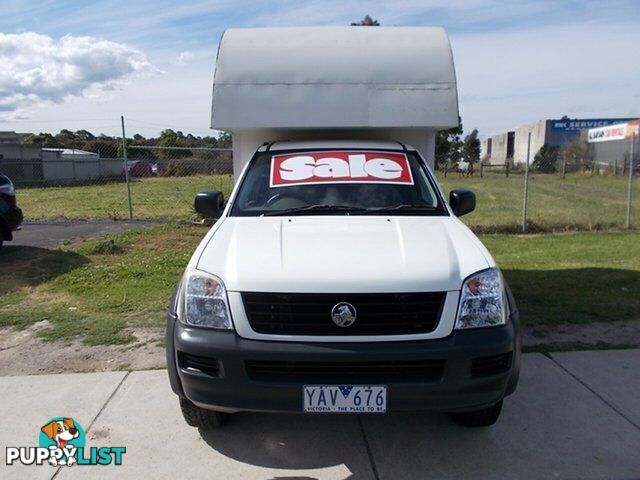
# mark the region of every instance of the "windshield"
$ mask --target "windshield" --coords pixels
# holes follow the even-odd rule
[[[230,214],[236,216],[372,214],[425,215],[448,215],[425,166],[415,152],[357,150],[326,150],[322,151],[266,152],[256,154],[251,163],[239,189]]]

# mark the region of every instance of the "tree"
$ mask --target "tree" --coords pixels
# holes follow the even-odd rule
[[[587,165],[591,163],[591,158],[589,146],[587,142],[576,139],[566,144],[562,150],[562,155],[568,164]]]
[[[473,131],[464,138],[463,147],[462,149],[463,151],[464,160],[470,163],[475,163],[479,162],[480,158],[480,151],[481,147],[477,129],[473,129]]]
[[[90,132],[86,130],[82,129],[75,132],[75,136],[81,144],[91,140],[95,139],[95,136]]]
[[[121,154],[121,149],[120,142],[113,138],[109,137],[100,137],[89,140],[82,144],[81,149],[87,151],[97,153],[99,154],[101,158],[118,158]]]
[[[371,19],[373,18],[368,15],[364,15],[366,16],[361,20],[359,22],[355,22],[351,23],[351,26],[380,26],[380,24],[377,20]]]
[[[182,158],[194,156],[194,152],[189,148],[231,148],[232,142],[231,134],[222,133],[219,138],[212,136],[199,137],[190,133],[185,135],[183,132],[166,129],[156,138],[147,138],[139,134],[134,134],[132,138],[127,139],[127,146],[148,146],[181,147],[185,150],[155,150],[130,148],[127,152],[128,159]],[[48,133],[28,134],[23,137],[23,143],[37,144],[47,148],[67,148],[84,150],[100,154],[104,158],[121,158],[123,153],[121,138],[101,134],[97,136],[86,130],[79,130],[75,132],[64,129],[55,135]],[[220,153],[212,151],[198,151],[196,157],[201,158],[217,158]]]
[[[29,144],[38,144],[45,148],[63,148],[66,146],[50,133],[43,133],[35,134],[31,133],[22,138],[22,142]]]
[[[217,147],[220,148],[232,148],[232,137],[230,133],[226,132],[222,132],[218,138],[217,139]]]
[[[531,165],[531,170],[541,173],[555,173],[557,170],[557,165],[559,150],[559,146],[551,146],[545,143],[536,154],[533,162]]]
[[[184,135],[181,131],[176,132],[170,129],[167,129],[162,131],[158,139],[157,146],[164,147],[181,147],[186,148],[190,146]],[[177,158],[192,157],[192,151],[188,150],[173,150],[169,149],[167,150],[159,149],[154,152],[158,158]]]
[[[78,138],[78,136],[73,132],[67,129],[63,129],[55,136],[58,141],[67,148],[76,149],[80,149],[84,141]]]
[[[436,165],[443,167],[448,164],[457,163],[460,159],[460,153],[462,145],[460,138],[463,132],[463,128],[461,118],[459,118],[459,126],[440,131],[436,134],[435,149],[435,159]]]

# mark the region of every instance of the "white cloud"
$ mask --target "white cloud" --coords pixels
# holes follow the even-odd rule
[[[26,108],[43,104],[60,103],[71,97],[87,97],[120,87],[132,78],[139,76],[150,76],[159,72],[140,51],[123,44],[91,37],[66,35],[57,41],[48,36],[30,32],[15,34],[0,34],[0,115],[7,117],[21,116]]]
[[[177,61],[178,65],[184,65],[188,63],[194,58],[194,54],[193,53],[188,51],[184,51],[179,54],[178,59]]]

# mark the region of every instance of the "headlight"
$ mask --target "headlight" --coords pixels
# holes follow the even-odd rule
[[[1,183],[0,186],[0,193],[8,195],[13,196],[15,195],[15,191],[13,183],[9,182],[7,183]]]
[[[187,275],[185,286],[183,301],[183,321],[187,324],[197,326],[221,329],[233,329],[229,308],[226,289],[221,279],[213,275],[207,274],[202,272],[190,271]]]
[[[455,328],[461,329],[496,326],[506,324],[506,310],[504,288],[501,273],[497,268],[491,268],[473,275],[466,279],[462,287]]]

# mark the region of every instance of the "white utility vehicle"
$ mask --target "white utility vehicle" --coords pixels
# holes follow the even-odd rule
[[[229,413],[246,410],[321,413],[376,413],[423,410],[450,412],[458,423],[471,426],[490,426],[498,418],[504,397],[515,391],[520,367],[520,340],[517,308],[501,273],[488,251],[458,217],[475,209],[475,194],[466,190],[452,190],[447,202],[425,159],[413,147],[398,142],[330,140],[320,141],[266,143],[249,160],[226,206],[219,191],[199,192],[194,208],[206,217],[219,218],[196,250],[172,299],[167,326],[167,358],[170,380],[188,424],[204,429],[219,426]]]

